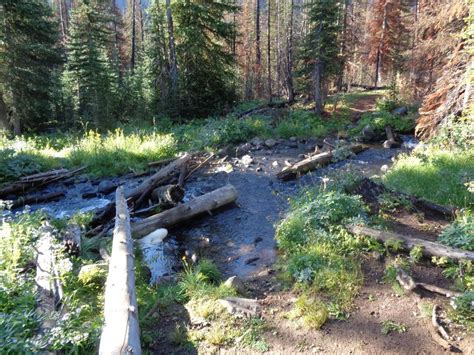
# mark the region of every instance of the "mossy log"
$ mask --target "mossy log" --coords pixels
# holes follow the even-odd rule
[[[448,247],[438,243],[392,232],[384,231],[368,227],[353,225],[346,227],[350,232],[356,235],[362,235],[371,237],[383,242],[398,240],[403,242],[405,248],[410,249],[420,245],[423,249],[423,254],[429,256],[446,257],[457,260],[474,260],[474,252]]]

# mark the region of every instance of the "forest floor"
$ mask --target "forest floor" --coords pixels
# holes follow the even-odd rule
[[[257,144],[247,153],[251,158],[251,164],[245,164],[237,157],[227,162],[230,172],[217,173],[223,166],[212,166],[188,185],[193,189],[201,189],[206,192],[229,183],[235,186],[239,192],[238,208],[227,208],[214,215],[173,232],[189,252],[214,261],[225,278],[236,275],[243,280],[247,288],[247,297],[257,299],[262,306],[262,321],[259,340],[253,348],[226,344],[226,334],[216,341],[192,341],[181,344],[176,339],[176,329],[187,329],[180,337],[191,339],[213,328],[212,320],[205,322],[193,316],[186,307],[173,307],[161,310],[152,347],[154,353],[253,353],[262,351],[282,354],[305,353],[373,354],[436,354],[445,351],[430,336],[431,321],[430,304],[447,305],[447,300],[426,293],[420,298],[412,294],[402,295],[384,280],[385,270],[395,257],[380,258],[378,254],[367,253],[362,256],[363,284],[355,299],[348,320],[330,320],[319,330],[311,330],[289,316],[299,294],[282,281],[279,272],[277,245],[275,239],[275,226],[286,214],[289,198],[308,186],[321,185],[323,179],[351,173],[357,170],[368,178],[379,174],[383,165],[392,165],[392,158],[408,149],[387,149],[377,145],[351,158],[317,170],[293,182],[280,182],[275,176],[287,162],[294,162],[302,154],[313,150],[318,141],[310,140],[280,140],[271,148]],[[388,214],[393,230],[433,241],[449,222],[426,215],[410,213],[398,209]],[[412,270],[415,280],[449,288],[452,283],[442,275],[442,270],[428,261],[417,264]],[[474,336],[452,324],[447,324],[450,333],[455,335],[455,343],[466,353],[474,352]],[[358,102],[353,107],[354,117],[373,109],[376,97],[372,96]],[[382,333],[383,325],[390,322],[405,326],[402,332]]]
[[[215,318],[204,319],[197,317],[187,305],[173,301],[159,307],[149,315],[142,329],[146,334],[146,351],[159,354],[226,353],[245,353],[266,352],[283,354],[302,353],[318,353],[359,354],[374,353],[405,354],[409,353],[430,354],[441,353],[445,351],[431,338],[431,305],[436,304],[447,310],[447,300],[432,294],[404,294],[384,278],[387,269],[397,257],[389,252],[385,257],[377,252],[362,252],[359,257],[363,280],[343,320],[332,317],[318,330],[309,329],[300,320],[290,316],[301,293],[282,274],[282,249],[278,249],[275,235],[277,226],[291,213],[290,201],[307,189],[323,189],[341,177],[356,174],[366,177],[380,177],[392,164],[396,156],[409,152],[416,142],[412,136],[402,136],[404,144],[399,148],[387,149],[376,143],[363,152],[314,171],[292,181],[280,181],[276,176],[285,166],[295,163],[325,144],[322,138],[299,138],[287,136],[255,138],[230,149],[233,154],[218,159],[192,176],[186,185],[186,200],[201,195],[230,183],[240,192],[237,203],[181,227],[172,229],[162,248],[164,262],[160,271],[168,281],[182,271],[180,256],[196,254],[199,259],[209,259],[215,263],[224,279],[236,275],[245,283],[246,292],[240,296],[257,299],[261,307],[260,317],[231,321],[224,326]],[[90,179],[84,176],[49,186],[44,192],[67,191],[65,200],[32,206],[33,210],[42,209],[59,218],[68,217],[78,210],[84,211],[104,206],[114,194],[85,199],[83,195],[96,190],[99,182],[109,182],[115,185],[124,185],[126,191],[141,183],[146,175],[133,173],[111,178]],[[392,230],[435,241],[439,233],[451,222],[420,212],[409,211],[397,207],[385,212],[384,219]],[[379,93],[360,94],[347,101],[338,114],[357,125],[364,113],[375,111]],[[435,266],[426,259],[412,265],[411,272],[416,281],[452,289],[454,283],[443,275],[443,269]],[[453,337],[453,343],[466,353],[474,353],[474,336],[450,321],[445,326]],[[333,143],[343,134],[335,131],[326,137]],[[395,326],[387,335],[381,331],[387,324]],[[204,308],[207,301],[198,299]],[[448,320],[444,312],[440,318]],[[229,329],[229,324],[240,330]]]

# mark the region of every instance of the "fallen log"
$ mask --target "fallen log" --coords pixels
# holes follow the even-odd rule
[[[237,297],[226,297],[226,298],[218,300],[221,305],[226,308],[229,314],[234,314],[238,313],[242,314],[246,316],[254,316],[258,314],[259,310],[259,304],[257,300]]]
[[[191,156],[186,153],[185,155],[166,166],[147,179],[141,184],[129,193],[127,195],[127,200],[133,207],[133,209],[138,209],[148,198],[150,193],[157,187],[166,183],[180,172],[182,166],[188,163]],[[97,211],[95,216],[90,225],[95,227],[113,218],[113,215],[115,207],[115,202],[112,202],[104,208]]]
[[[81,167],[76,169],[70,170],[62,169],[58,170],[54,170],[48,173],[40,173],[44,175],[37,174],[25,177],[14,183],[7,185],[0,189],[0,198],[5,197],[9,195],[16,194],[22,194],[34,187],[40,187],[45,186],[53,182],[72,176],[85,169],[87,167]]]
[[[198,197],[186,203],[139,221],[132,224],[132,233],[135,238],[143,236],[150,233],[159,228],[167,228],[191,219],[200,214],[205,213],[231,203],[237,199],[238,193],[236,189],[231,185],[226,186],[218,189]]]
[[[385,128],[387,139],[383,144],[384,148],[389,148],[387,149],[395,148],[399,148],[401,145],[402,144],[398,141],[396,136],[391,126],[390,125],[386,125]]]
[[[22,197],[12,202],[11,208],[13,209],[27,205],[56,201],[62,198],[66,195],[65,191],[61,191],[59,192],[54,192],[47,194],[37,195],[33,195]]]
[[[453,218],[455,215],[455,208],[451,206],[442,206],[408,194],[393,191],[387,188],[383,185],[375,182],[368,178],[363,178],[355,189],[349,192],[361,195],[364,201],[372,207],[379,204],[378,197],[384,193],[388,193],[398,197],[402,197],[411,202],[413,206],[419,209],[431,212],[431,213],[445,217]],[[375,209],[373,212],[377,212]]]
[[[112,248],[112,254],[110,260],[105,292],[104,315],[104,324],[100,341],[99,354],[141,354],[140,335],[138,316],[138,311],[135,287],[134,260],[133,243],[130,230],[130,218],[127,204],[122,187],[118,187],[116,194],[116,214]]]
[[[438,243],[421,239],[403,235],[397,233],[379,230],[373,228],[355,225],[351,225],[346,228],[353,234],[368,236],[383,242],[397,240],[402,241],[406,249],[411,249],[417,246],[421,246],[423,249],[423,254],[429,256],[435,256],[440,257],[444,256],[452,259],[461,260],[474,260],[474,252],[448,247]]]
[[[397,267],[397,280],[404,289],[408,291],[412,291],[416,289],[416,288],[420,289],[420,288],[428,291],[442,295],[448,298],[453,298],[458,297],[462,294],[459,292],[448,290],[434,285],[423,283],[415,282],[415,280],[402,269]]]
[[[300,161],[289,167],[284,168],[282,171],[277,174],[277,178],[284,180],[287,180],[315,169],[318,167],[326,165],[332,162],[334,156],[335,150],[325,152],[312,156]],[[348,147],[352,152],[356,154],[361,152],[367,148],[362,145],[353,145]]]
[[[166,186],[161,186],[155,189],[151,193],[151,197],[152,201],[157,203],[160,207],[172,207],[176,206],[180,202],[181,202],[184,196],[184,190],[178,185],[164,185]]]

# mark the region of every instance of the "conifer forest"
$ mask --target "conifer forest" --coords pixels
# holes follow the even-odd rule
[[[474,353],[474,0],[0,0],[0,354],[255,354],[411,354]]]

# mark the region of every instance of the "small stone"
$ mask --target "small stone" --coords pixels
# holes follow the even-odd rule
[[[387,149],[400,148],[401,146],[401,144],[402,143],[391,140],[387,140],[383,143],[383,147]]]
[[[253,138],[250,142],[253,146],[258,147],[262,146],[264,143],[263,139],[259,137],[254,137],[256,138]]]
[[[98,193],[106,195],[112,192],[117,188],[117,184],[107,180],[103,181],[101,181],[98,186],[97,191]]]
[[[252,264],[253,263],[260,259],[259,257],[254,257],[247,259],[245,262],[246,265]]]
[[[369,142],[373,140],[375,136],[375,133],[373,129],[370,125],[366,125],[362,130],[361,134],[363,141],[365,141]]]
[[[246,167],[247,167],[254,162],[253,158],[249,155],[244,155],[241,159],[241,163]]]
[[[273,167],[276,168],[280,165],[279,164],[278,161],[274,161],[272,164]]]
[[[261,237],[256,237],[254,241],[254,244],[256,244],[262,241],[264,239]]]
[[[296,142],[297,140],[297,138],[295,137],[291,137],[288,139],[292,142]]]
[[[257,167],[256,170],[256,172],[261,172],[262,171],[262,167]]]
[[[239,294],[243,294],[246,292],[246,288],[244,283],[240,278],[236,276],[231,276],[233,277],[228,278],[224,283],[225,286],[235,289]]]
[[[95,188],[91,187],[87,187],[87,188],[81,190],[82,195],[81,195],[83,199],[87,199],[96,197],[97,195],[97,191]]]
[[[293,148],[298,148],[298,143],[295,141],[291,141],[288,143],[288,147]]]
[[[269,148],[273,148],[277,143],[276,140],[272,139],[269,139],[265,141],[265,146]]]
[[[236,148],[235,152],[236,157],[241,157],[247,154],[252,148],[252,144],[248,143],[246,143],[241,145]]]
[[[381,171],[381,172],[385,173],[389,170],[389,166],[387,164],[383,164],[385,165],[382,165],[380,169]]]

